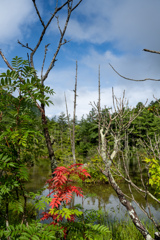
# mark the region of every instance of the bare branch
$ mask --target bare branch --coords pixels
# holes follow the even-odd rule
[[[73,7],[71,11],[74,11],[79,5],[82,1],[83,0],[81,0],[74,6],[76,7]]]
[[[142,185],[145,190],[146,187],[144,183],[142,174],[142,170],[139,158],[138,153],[137,155],[138,163],[140,172],[141,180]]]
[[[160,54],[160,52],[158,51],[151,50],[147,49],[143,49],[143,51],[149,52],[153,53]]]
[[[71,14],[71,10],[69,10],[69,3],[68,5],[68,15],[65,23],[64,28],[61,35],[58,45],[57,49],[48,68],[44,76],[43,75],[43,80],[42,78],[43,82],[44,82],[52,68],[53,68],[54,64],[55,64],[56,58],[62,45],[63,45],[68,42],[66,41],[63,43],[62,44],[63,38],[64,37],[68,24]]]
[[[11,66],[3,54],[1,50],[0,49],[0,54],[2,58],[8,67],[9,68],[13,71],[14,71],[13,67]]]
[[[45,50],[43,62],[41,72],[41,80],[43,77],[43,70],[44,66],[47,53],[48,49],[48,46],[51,44],[47,44],[46,46],[45,44]]]
[[[18,42],[21,46],[26,48],[32,51],[34,50],[28,46],[28,43],[25,44],[27,45],[22,44],[18,39]]]
[[[40,45],[42,41],[46,31],[51,22],[59,10],[60,11],[68,2],[67,0],[65,3],[58,8],[56,8],[54,12],[46,25],[45,25],[40,37],[38,42],[36,46],[30,55],[31,66],[34,67],[33,58],[34,55],[36,51]],[[48,76],[47,74],[46,78]],[[31,0],[33,1],[35,0]]]
[[[33,3],[36,10],[38,16],[43,27],[45,28],[45,25],[42,19],[36,4],[35,1],[36,0],[32,0]]]
[[[127,79],[125,80],[135,81],[139,81],[140,82],[149,80],[152,81],[160,81],[160,79],[144,78],[146,79],[144,79],[138,80],[126,77],[122,75],[117,71],[116,71],[114,67],[109,63],[109,64],[111,67],[117,74],[118,75],[122,78]]]
[[[57,20],[58,29],[59,29],[61,35],[62,37],[62,33],[59,23],[59,16],[55,16]]]

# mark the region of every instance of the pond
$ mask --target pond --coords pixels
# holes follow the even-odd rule
[[[112,188],[109,184],[83,184],[82,186],[84,198],[79,198],[75,194],[70,204],[72,206],[77,204],[81,204],[84,210],[91,210],[89,209],[100,210],[100,209],[104,212],[109,216],[110,220],[118,219],[119,220],[126,218],[128,215],[124,207],[120,203],[118,198],[116,194]],[[49,177],[50,173],[50,163],[46,162],[39,166],[35,165],[30,171],[30,182],[26,183],[27,190],[35,192],[40,189],[44,187],[46,181]],[[160,221],[160,209],[158,204],[154,201],[150,199],[150,208],[152,213],[157,220]],[[135,199],[147,209],[147,207],[144,199],[141,195],[134,191]],[[138,215],[141,219],[147,219],[146,215],[140,210],[134,202],[131,202],[135,208]],[[128,185],[124,183],[119,184],[124,193],[128,194]],[[46,196],[49,193],[47,189],[41,193]],[[39,213],[39,217],[41,217],[41,210]],[[46,208],[50,208],[47,205]]]

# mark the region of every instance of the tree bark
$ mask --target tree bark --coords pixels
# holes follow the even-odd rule
[[[154,240],[151,236],[147,230],[143,225],[139,219],[137,214],[134,208],[131,203],[131,202],[126,199],[125,195],[119,187],[115,181],[110,170],[106,168],[104,171],[102,171],[105,176],[107,176],[108,179],[111,185],[115,191],[121,203],[126,209],[127,210],[130,217],[135,226],[140,232],[143,235],[144,239],[149,240]]]
[[[77,60],[76,62],[76,71],[75,82],[74,97],[74,104],[73,119],[73,123],[72,138],[72,149],[73,159],[73,163],[76,164],[75,148],[75,128],[76,112],[76,106],[77,90],[77,73],[78,69]]]
[[[55,169],[57,166],[57,161],[55,157],[54,150],[53,152],[52,145],[50,135],[48,130],[47,121],[45,114],[44,106],[42,103],[41,106],[43,110],[43,112],[41,112],[42,123],[44,135],[45,138],[48,151],[51,165],[51,172],[53,173]]]
[[[151,236],[148,231],[143,225],[139,219],[137,214],[134,208],[131,203],[125,196],[125,195],[120,188],[116,182],[110,170],[110,166],[112,165],[112,161],[115,157],[118,151],[118,148],[119,136],[116,137],[115,135],[114,140],[114,149],[110,157],[110,159],[107,159],[106,154],[106,133],[107,132],[103,133],[103,129],[101,129],[101,137],[102,145],[101,154],[103,161],[105,164],[105,170],[102,170],[102,173],[108,178],[109,182],[116,193],[121,203],[126,209],[131,219],[135,226],[140,232],[146,240],[154,240]]]
[[[100,134],[101,122],[101,113],[100,112],[101,108],[101,104],[100,91],[100,64],[99,66],[98,81],[98,149],[100,153],[101,145],[101,138]]]

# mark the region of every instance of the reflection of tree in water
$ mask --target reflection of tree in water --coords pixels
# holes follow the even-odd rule
[[[82,208],[86,208],[93,209],[100,209],[105,212],[112,212],[112,214],[116,214],[118,211],[117,206],[119,202],[117,197],[115,193],[109,184],[93,184],[95,185],[87,184],[83,184],[82,186],[84,198],[78,198],[78,203],[81,204]],[[37,164],[33,167],[31,172],[30,173],[30,181],[26,186],[28,191],[32,191],[35,192],[40,189],[43,188],[46,181],[49,177],[50,172],[50,168],[47,160],[44,160],[43,165]],[[136,193],[133,188],[133,192],[135,196],[135,199],[146,207],[146,203],[144,199],[137,193]],[[159,212],[158,214],[159,206],[156,204],[150,198],[150,202],[151,206],[157,213],[158,219],[159,217]],[[123,192],[128,194],[128,185],[120,182],[120,186]],[[74,207],[75,204],[77,204],[77,197],[75,193],[73,197],[71,203],[70,202],[69,207]],[[115,208],[114,213],[111,208]]]
[[[101,210],[105,213],[109,214],[110,218],[113,220],[116,218],[120,219],[128,216],[128,214],[124,208],[124,207],[119,204],[119,201],[115,193],[109,184],[100,184],[96,185],[86,184],[82,186],[84,198],[77,198],[75,195],[74,201],[76,205],[78,203],[82,205],[82,208],[86,209],[90,209]],[[150,205],[157,219],[160,219],[160,215],[158,211],[159,207],[158,205],[153,204],[153,202],[151,199],[150,204]],[[135,191],[135,197],[138,202],[142,203],[147,208],[146,203],[143,198],[141,198],[139,194]],[[121,189],[126,193],[128,193],[128,185],[123,183],[121,183]],[[143,220],[145,217],[141,211],[139,209],[139,213]],[[72,203],[70,207],[75,205],[73,205],[73,201],[72,199]],[[135,206],[133,202],[131,203]]]
[[[45,159],[44,158],[42,163],[42,161],[38,163],[37,161],[32,168],[31,168],[29,172],[30,176],[30,181],[26,183],[26,187],[27,191],[31,191],[35,192],[40,189],[43,188],[48,178],[49,180],[51,172],[50,167],[49,160]]]

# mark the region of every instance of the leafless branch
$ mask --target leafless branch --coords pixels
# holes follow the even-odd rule
[[[140,82],[149,80],[154,81],[160,81],[160,79],[144,78],[146,79],[144,79],[138,80],[126,77],[122,75],[117,71],[116,71],[114,67],[109,63],[109,64],[111,67],[117,74],[118,75],[122,78],[127,79],[125,80],[135,81],[139,81]]]
[[[144,49],[142,50],[148,52],[153,53],[160,54],[160,52],[158,51],[151,50],[147,49]]]
[[[142,170],[139,157],[137,153],[138,164],[140,172],[141,180],[142,185],[145,190],[146,188],[146,187],[144,183],[142,174]]]
[[[28,43],[25,44],[27,45],[22,44],[18,39],[18,42],[21,46],[26,48],[32,51],[34,50],[28,46]]]
[[[66,41],[63,43],[62,44],[63,38],[64,37],[68,24],[71,14],[71,12],[69,4],[68,5],[68,14],[63,30],[59,41],[58,46],[54,55],[48,68],[44,76],[43,77],[42,81],[44,82],[47,77],[49,73],[53,67],[56,60],[56,58],[62,45],[66,43],[68,41]]]
[[[45,26],[42,27],[44,27],[39,39],[39,40],[35,47],[30,55],[30,59],[32,67],[34,67],[33,58],[34,55],[36,51],[40,45],[42,41],[46,31],[51,22],[57,13],[58,12],[65,6],[67,5],[68,1],[65,2],[65,3],[58,8],[56,8],[54,12],[48,22]],[[48,75],[47,73],[47,75],[46,78]],[[35,0],[31,0],[33,1]],[[52,64],[53,66],[53,63]]]
[[[62,33],[59,23],[59,16],[55,16],[57,20],[57,25],[61,35],[62,37]]]
[[[50,44],[46,44],[48,45],[45,45],[45,50],[43,62],[41,70],[41,80],[43,77],[43,70],[45,62],[46,56],[47,55],[48,47]]]
[[[83,0],[80,0],[72,9],[71,11],[74,11],[79,5],[82,1]]]
[[[72,148],[73,143],[72,134],[70,121],[69,116],[68,110],[67,101],[66,95],[64,92],[65,101],[66,107],[66,111],[68,123],[69,130],[70,136],[71,146]]]
[[[45,28],[45,25],[42,19],[39,11],[35,2],[35,0],[32,0],[33,3],[36,10],[36,12],[38,16],[43,27]]]
[[[10,70],[11,69],[13,72],[14,70],[14,69],[9,63],[5,57],[1,50],[0,49],[0,54],[2,58]]]

